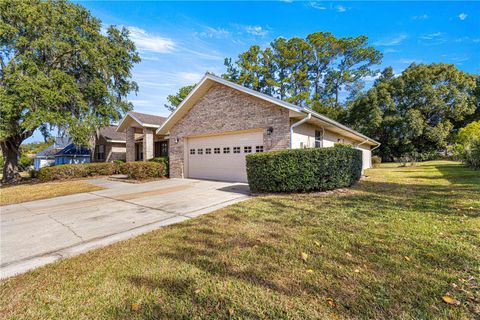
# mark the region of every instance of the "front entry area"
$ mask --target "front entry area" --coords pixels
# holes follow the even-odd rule
[[[187,177],[192,178],[239,182],[247,182],[246,164],[245,157],[248,153],[262,152],[264,151],[262,131],[257,131],[202,137],[188,138],[187,155],[188,153],[188,172]]]

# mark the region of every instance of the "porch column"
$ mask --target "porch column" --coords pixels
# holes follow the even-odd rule
[[[126,161],[129,162],[135,161],[135,129],[132,127],[128,127],[126,131]]]
[[[145,128],[143,130],[143,157],[144,161],[146,161],[153,158],[154,156],[154,138],[153,140],[154,134],[154,130]]]

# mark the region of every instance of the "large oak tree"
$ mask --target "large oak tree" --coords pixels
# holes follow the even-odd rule
[[[129,38],[127,29],[111,26],[103,31],[101,21],[92,16],[89,11],[81,6],[62,0],[55,1],[27,0],[23,1],[0,0],[0,48],[1,52],[0,89],[0,146],[5,159],[3,170],[3,182],[19,178],[17,161],[21,143],[33,134],[36,129],[48,126],[64,128],[76,143],[88,145],[96,129],[118,119],[133,106],[124,99],[128,94],[137,90],[137,84],[131,80],[131,71],[133,64],[141,61],[133,43]]]
[[[457,69],[454,65],[440,63],[428,64],[418,64],[412,63],[399,77],[394,77],[391,68],[386,68],[370,90],[351,104],[347,121],[356,129],[382,143],[378,151],[383,159],[390,161],[407,155],[420,160],[425,160],[447,146],[451,142],[455,132],[464,125],[465,120],[472,121],[480,114],[476,76]]]

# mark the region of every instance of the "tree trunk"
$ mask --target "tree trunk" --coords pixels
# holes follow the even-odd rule
[[[22,141],[21,136],[14,136],[6,139],[2,141],[0,141],[0,145],[4,159],[2,183],[11,182],[16,181],[20,179],[19,169],[18,165],[18,161],[20,154],[20,145]]]

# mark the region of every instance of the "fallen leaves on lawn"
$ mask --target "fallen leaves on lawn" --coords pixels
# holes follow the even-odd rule
[[[306,262],[308,258],[308,254],[304,252],[302,252],[301,255],[301,261],[302,259],[305,263]]]
[[[407,261],[411,261],[411,258],[407,256],[404,256],[404,259]]]
[[[459,305],[460,303],[459,301],[454,298],[447,295],[446,295],[442,297],[442,300],[448,304],[453,305]]]
[[[332,307],[335,307],[336,305],[333,299],[331,298],[327,298],[326,300],[328,304]]]
[[[355,269],[354,271],[355,273],[359,273],[361,271],[359,269]]]
[[[307,269],[306,272],[308,273],[312,273],[315,271],[312,269]]]
[[[314,241],[314,243],[315,245],[320,247],[321,245],[319,241]]]
[[[139,303],[135,303],[131,304],[131,310],[134,311],[139,311],[141,308],[141,304]]]

